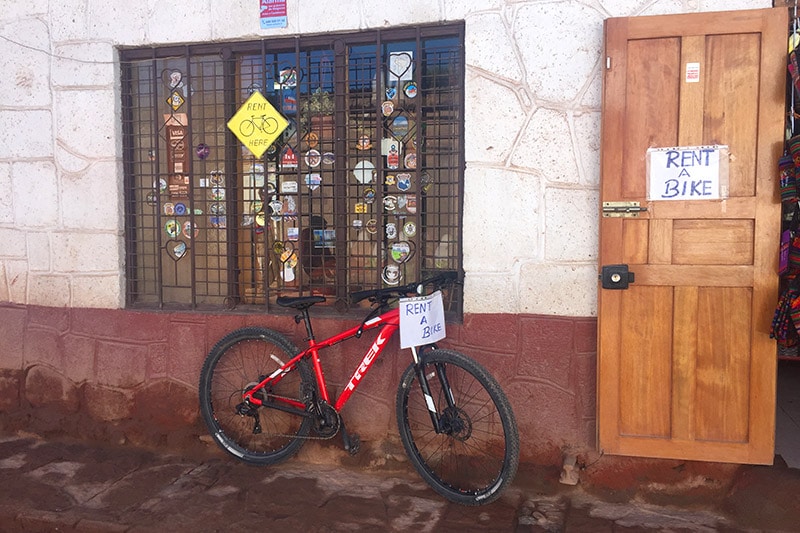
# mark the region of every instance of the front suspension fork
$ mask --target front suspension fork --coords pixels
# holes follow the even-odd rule
[[[414,361],[414,367],[418,382],[419,382],[432,423],[434,429],[437,435],[448,429],[442,427],[441,420],[431,393],[428,381],[428,376],[425,372],[425,351],[431,348],[435,349],[435,345],[421,347],[418,354],[416,346],[411,348]],[[434,363],[433,368],[438,379],[447,404],[450,409],[455,408],[455,401],[445,371],[444,365],[440,363]]]

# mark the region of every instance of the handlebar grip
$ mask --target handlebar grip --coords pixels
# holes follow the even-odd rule
[[[358,291],[350,293],[351,303],[357,303],[369,297],[377,294],[377,290],[373,289],[374,290],[366,290]]]
[[[447,283],[451,283],[458,282],[460,278],[458,271],[453,270],[451,271],[444,271],[434,277],[442,282]]]
[[[458,271],[444,271],[425,280],[420,281],[419,284],[424,285],[434,285],[437,289],[451,284],[458,283],[460,277]]]
[[[416,293],[418,286],[435,285],[437,289],[450,284],[458,282],[460,277],[458,271],[444,271],[429,278],[416,282],[401,286],[379,289],[371,289],[353,292],[350,296],[351,303],[357,303],[367,298],[378,298],[384,296],[405,296]]]

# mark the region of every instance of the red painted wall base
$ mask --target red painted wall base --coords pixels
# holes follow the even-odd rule
[[[255,315],[54,308],[0,304],[0,430],[24,429],[44,436],[61,435],[119,443],[180,449],[208,445],[198,408],[197,389],[200,368],[211,346],[228,331],[246,325],[261,325],[279,330],[298,340],[304,333],[291,317]],[[563,452],[590,452],[595,446],[596,319],[528,315],[466,314],[463,324],[447,324],[448,337],[441,345],[470,355],[494,374],[510,399],[519,425],[522,461],[543,464],[561,464]],[[342,412],[349,430],[360,434],[367,447],[375,449],[397,441],[393,405],[399,376],[410,362],[409,352],[389,346]],[[328,381],[340,391],[372,337],[332,347],[323,362]],[[319,318],[314,321],[318,338],[332,334],[354,321]]]

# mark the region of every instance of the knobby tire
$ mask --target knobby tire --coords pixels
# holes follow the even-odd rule
[[[451,350],[437,349],[423,353],[424,374],[430,387],[432,399],[447,431],[437,434],[434,429],[413,363],[403,374],[397,393],[396,413],[401,439],[408,457],[418,472],[433,489],[450,501],[465,505],[482,505],[496,500],[514,478],[519,463],[519,437],[515,418],[507,398],[495,379],[478,363],[464,355]],[[449,406],[438,373],[443,371],[455,401],[455,409]]]
[[[261,426],[261,433],[254,432],[256,418],[237,412],[237,406],[241,404],[244,391],[274,372],[280,366],[271,355],[286,364],[299,351],[286,337],[274,331],[259,327],[246,327],[229,333],[214,346],[208,355],[201,370],[199,388],[201,413],[213,439],[226,452],[245,462],[257,464],[272,464],[285,460],[297,453],[304,443],[312,425],[311,418],[268,407],[277,398],[289,398],[305,403],[304,398],[313,386],[313,376],[306,361],[302,360],[275,386],[257,393],[266,405],[254,408]]]

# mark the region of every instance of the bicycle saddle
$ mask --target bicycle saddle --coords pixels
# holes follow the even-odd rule
[[[309,296],[291,297],[281,296],[276,299],[276,303],[280,306],[294,308],[300,310],[306,309],[317,303],[323,302],[327,299],[323,296]]]

